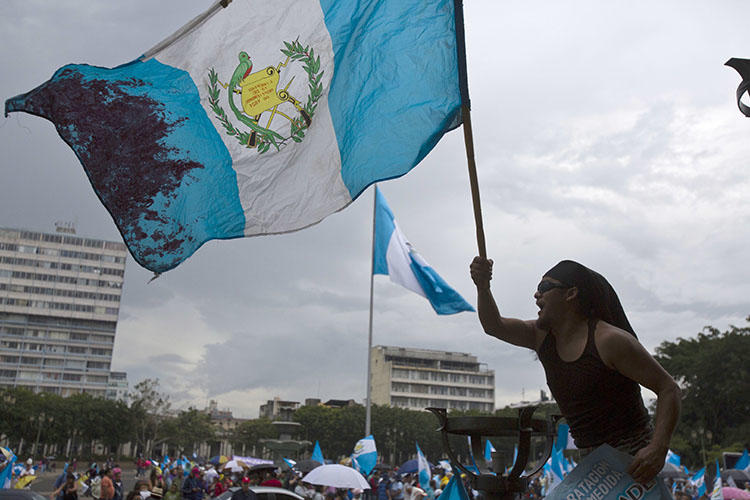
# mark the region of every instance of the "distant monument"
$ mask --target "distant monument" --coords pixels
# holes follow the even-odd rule
[[[295,439],[301,427],[301,423],[289,421],[273,421],[272,424],[277,428],[279,437],[278,439],[262,439],[258,441],[271,451],[273,461],[279,465],[283,458],[288,458],[296,460],[300,459],[300,452],[312,444],[310,441]]]

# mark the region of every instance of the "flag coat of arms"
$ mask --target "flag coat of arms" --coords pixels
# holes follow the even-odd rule
[[[134,258],[145,267],[159,273],[175,267],[209,240],[282,233],[302,229],[347,206],[373,182],[402,176],[422,160],[445,132],[461,124],[455,0],[368,0],[348,3],[329,0],[222,0],[136,60],[110,69],[74,63],[58,69],[50,80],[31,91],[5,101],[5,113],[22,111],[49,119],[80,160],[95,191],[112,216]]]

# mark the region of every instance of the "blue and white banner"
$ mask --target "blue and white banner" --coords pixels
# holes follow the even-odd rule
[[[373,182],[403,176],[429,153],[445,132],[460,125],[459,57],[457,51],[454,0],[362,0],[354,2],[327,0],[234,0],[224,8],[218,0],[204,13],[135,60],[112,68],[73,64],[58,69],[47,83],[5,102],[5,113],[22,111],[49,119],[79,158],[98,197],[108,209],[135,259],[149,269],[159,273],[177,266],[208,240],[281,233],[302,229],[347,206]]]
[[[430,465],[417,443],[416,444],[419,486],[430,496],[432,489],[430,485],[431,473]]]
[[[373,274],[379,274],[388,275],[391,281],[400,285],[428,299],[437,314],[452,314],[464,311],[474,311],[473,307],[465,301],[461,295],[449,286],[421,256],[406,238],[396,222],[392,212],[380,190],[376,188],[375,217],[375,232]]]
[[[623,499],[656,500],[665,500],[673,498],[663,482],[657,478],[652,483],[645,485],[635,482],[626,472],[627,467],[634,457],[619,451],[606,444],[601,446],[585,457],[569,475],[547,495],[547,500],[575,500],[596,498],[600,500],[619,500]]]
[[[7,489],[11,487],[12,472],[14,468],[15,463],[17,459],[16,455],[8,448],[1,447],[0,449],[5,457],[6,464],[2,471],[0,471],[0,489]]]
[[[374,437],[370,435],[358,441],[354,448],[354,452],[351,457],[356,469],[367,477],[377,463],[377,451]]]

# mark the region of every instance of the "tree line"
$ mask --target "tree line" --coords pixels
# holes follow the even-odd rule
[[[215,426],[206,412],[194,408],[173,412],[168,396],[161,392],[158,380],[145,379],[134,386],[128,404],[79,394],[64,398],[50,393],[35,393],[22,389],[4,389],[0,395],[0,438],[18,452],[40,456],[44,452],[67,456],[93,456],[99,443],[105,455],[121,454],[123,443],[130,443],[135,452],[148,456],[163,451],[173,454],[191,454],[202,443],[228,440],[237,454],[241,450],[258,455],[263,453],[262,439],[278,439],[278,431],[267,418],[244,420],[231,431]],[[704,462],[719,458],[722,451],[739,451],[750,446],[750,326],[732,326],[724,332],[709,326],[695,337],[662,342],[656,349],[655,357],[677,381],[683,390],[682,413],[670,447],[691,467],[700,467]],[[428,412],[374,405],[372,409],[372,432],[382,460],[397,465],[415,456],[415,442],[431,461],[444,456],[437,418]],[[365,408],[359,404],[342,408],[303,406],[293,414],[293,419],[301,424],[298,439],[319,442],[326,458],[336,459],[350,455],[356,442],[364,436]],[[466,458],[468,449],[465,438],[455,436],[449,441],[456,451]],[[491,438],[496,449],[513,450],[513,438]],[[537,417],[558,411],[555,405],[546,405],[537,411]],[[494,412],[499,416],[516,416],[517,410],[506,408]],[[476,411],[450,415],[482,415]]]

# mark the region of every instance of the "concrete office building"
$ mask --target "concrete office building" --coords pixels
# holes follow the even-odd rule
[[[127,391],[127,378],[122,372],[109,373],[123,283],[127,249],[123,243],[78,237],[69,226],[61,228],[65,232],[52,234],[0,227],[0,387],[26,387],[37,392],[42,391],[67,396],[81,391],[96,396],[117,398]]]
[[[373,404],[394,406],[416,410],[421,410],[427,407],[438,407],[461,410],[477,410],[491,413],[495,410],[494,370],[490,370],[474,356],[469,354],[388,346],[374,346],[370,352],[372,372],[371,389]]]

